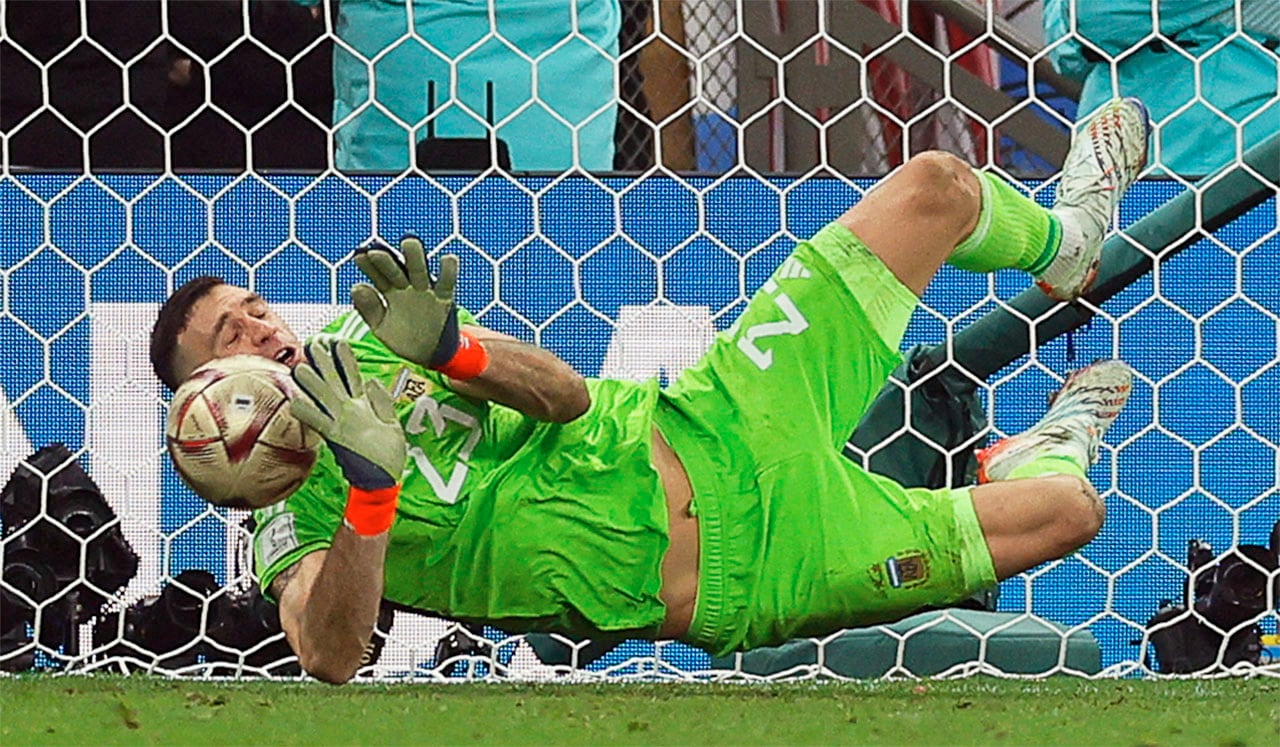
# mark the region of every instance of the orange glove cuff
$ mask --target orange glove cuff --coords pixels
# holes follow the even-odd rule
[[[472,334],[462,330],[460,334],[459,345],[452,358],[436,369],[450,378],[457,380],[465,380],[473,378],[481,374],[487,367],[489,360],[487,351],[480,341]]]
[[[386,488],[371,490],[364,490],[354,487],[350,487],[343,521],[352,531],[361,536],[373,536],[388,531],[393,524],[400,488],[399,484]]]

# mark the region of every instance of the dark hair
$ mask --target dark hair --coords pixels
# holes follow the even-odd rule
[[[169,391],[173,391],[181,384],[174,369],[174,355],[176,351],[178,337],[188,324],[192,307],[215,287],[226,284],[222,279],[212,276],[199,276],[185,283],[166,300],[159,311],[150,337],[150,360],[156,375]]]

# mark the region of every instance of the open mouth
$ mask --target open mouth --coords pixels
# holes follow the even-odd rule
[[[288,366],[292,365],[296,357],[295,351],[291,347],[286,347],[277,352],[274,356],[274,360]]]

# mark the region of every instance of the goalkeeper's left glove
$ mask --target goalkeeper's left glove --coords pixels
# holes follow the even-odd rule
[[[351,347],[343,340],[331,346],[323,342],[312,342],[307,347],[308,363],[299,364],[292,372],[296,382],[307,396],[293,399],[289,407],[299,421],[317,431],[326,441],[351,488],[344,519],[357,534],[374,536],[389,529],[394,518],[400,479],[406,461],[406,440],[388,391],[376,380],[362,381]]]
[[[373,284],[358,283],[351,291],[353,305],[378,339],[399,356],[457,379],[467,379],[479,375],[488,363],[487,353],[479,340],[459,330],[454,292],[458,270],[458,258],[453,255],[445,255],[440,262],[440,277],[434,281],[427,270],[424,246],[418,238],[407,235],[400,243],[403,263],[386,246],[374,245],[356,252],[355,263]]]

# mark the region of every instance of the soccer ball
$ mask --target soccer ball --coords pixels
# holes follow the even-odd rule
[[[259,509],[287,498],[307,479],[316,459],[320,436],[297,420],[288,409],[289,399],[300,394],[286,365],[260,356],[238,355],[213,360],[197,369],[177,390],[167,411],[166,438],[168,452],[180,476],[197,494],[214,505]]]

